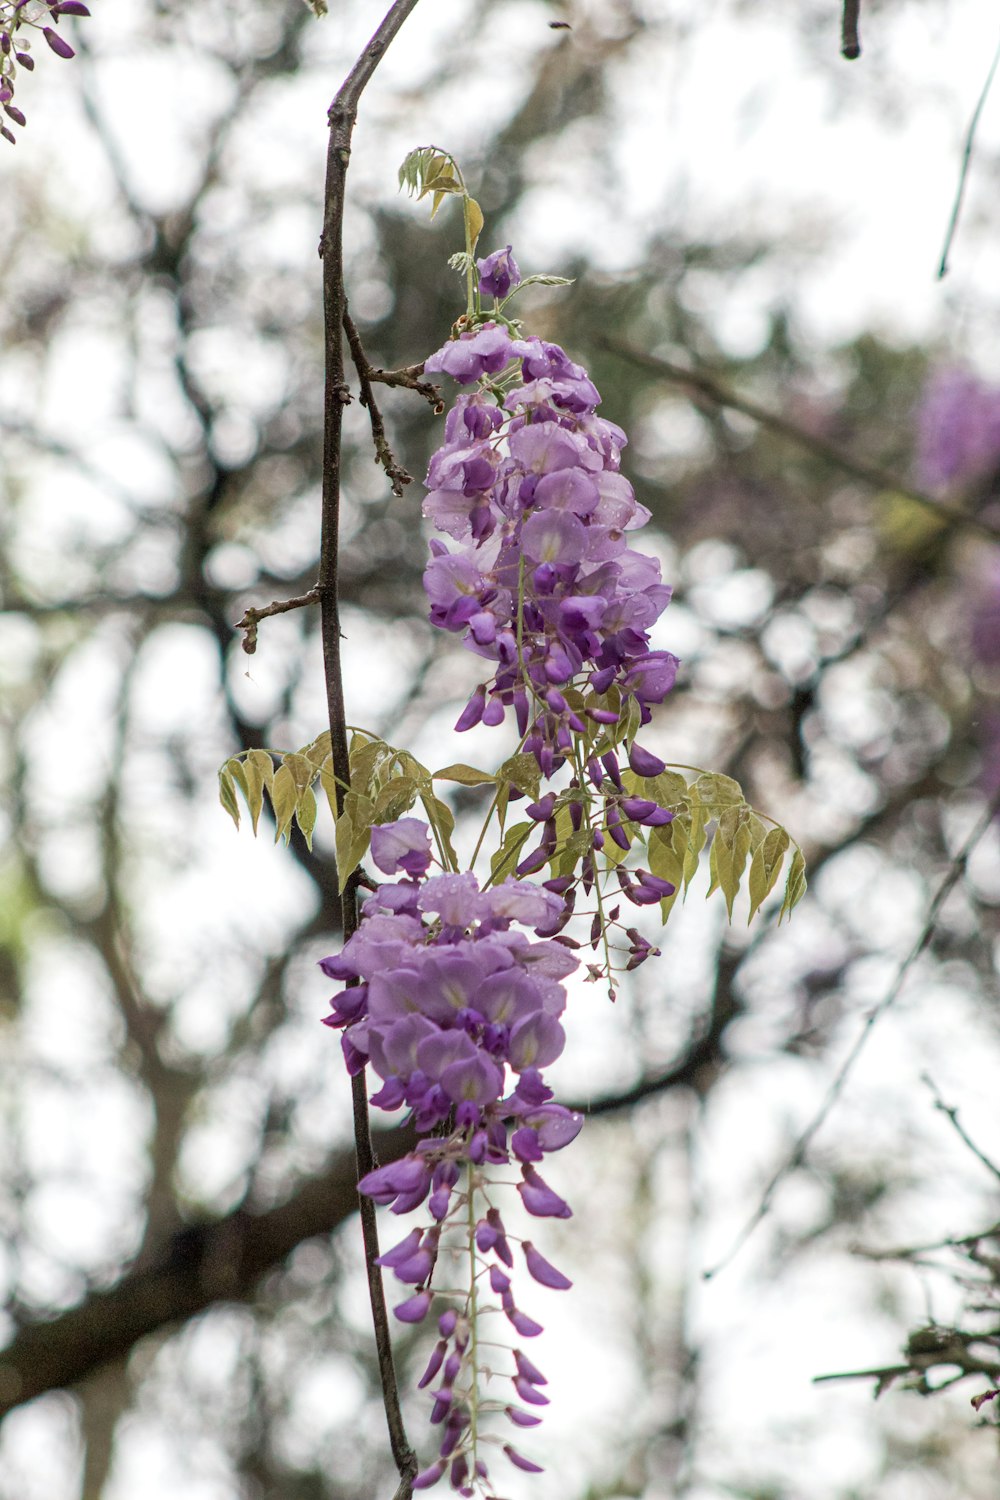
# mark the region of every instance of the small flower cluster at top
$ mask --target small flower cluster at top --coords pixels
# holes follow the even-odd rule
[[[538,1173],[536,1164],[577,1137],[583,1118],[555,1103],[541,1073],[564,1049],[565,980],[577,967],[579,942],[565,934],[578,888],[599,892],[590,945],[606,944],[619,910],[602,906],[596,857],[608,838],[627,853],[637,824],[661,827],[673,814],[627,787],[614,746],[623,741],[634,777],[656,778],[665,764],[626,735],[621,721],[644,723],[675,682],[676,657],[650,648],[648,631],[671,597],[654,559],[629,547],[627,534],[649,519],[619,467],[625,434],[595,413],[600,397],[586,373],[555,344],[521,336],[499,307],[522,280],[510,246],[479,262],[479,292],[495,299],[494,315],[463,320],[462,331],[424,364],[478,390],[459,395],[446,421],[445,442],[430,463],[425,513],[459,548],[434,541],[425,580],[434,625],[464,634],[467,646],[498,665],[490,681],[476,690],[457,727],[500,723],[512,706],[522,742],[544,778],[569,765],[568,787],[539,795],[525,810],[542,837],[505,880],[499,866],[483,889],[471,872],[431,874],[430,831],[421,820],[406,817],[371,829],[372,861],[390,877],[366,897],[358,930],[322,969],[345,984],[326,1023],[340,1030],[347,1069],[357,1075],[369,1062],[382,1082],[371,1103],[390,1111],[406,1107],[419,1138],[414,1151],[362,1178],[359,1190],[398,1215],[428,1204],[431,1224],[412,1231],[379,1259],[411,1290],[394,1311],[403,1323],[423,1322],[439,1298],[438,1340],[419,1387],[435,1383],[431,1420],[442,1432],[438,1455],[413,1484],[428,1489],[446,1475],[461,1496],[487,1493],[483,1444],[497,1441],[514,1466],[534,1473],[540,1466],[480,1426],[484,1413],[500,1410],[517,1428],[537,1425],[546,1379],[518,1346],[507,1370],[494,1365],[497,1341],[479,1333],[485,1317],[504,1317],[522,1341],[543,1330],[514,1300],[512,1242],[495,1201],[497,1170],[517,1166],[520,1201],[529,1216],[569,1218],[572,1211]],[[640,907],[674,894],[671,882],[626,866],[611,859],[623,896]],[[519,1249],[529,1275],[546,1287],[565,1290],[571,1283],[525,1239]],[[571,872],[531,882],[568,838],[576,850]],[[631,969],[657,951],[636,929],[627,929]],[[510,1379],[516,1401],[483,1396],[480,1384],[489,1378]],[[457,1261],[467,1268],[461,1286],[451,1272]]]
[[[648,631],[670,600],[656,560],[630,547],[627,536],[650,518],[620,470],[620,454],[628,439],[618,426],[594,414],[601,396],[587,375],[557,344],[517,336],[509,323],[492,319],[462,333],[425,361],[425,373],[445,372],[461,384],[481,383],[477,392],[459,396],[446,420],[445,442],[429,463],[424,515],[460,545],[456,551],[435,540],[424,580],[434,625],[464,634],[467,647],[499,664],[492,681],[478,688],[458,723],[461,730],[478,723],[499,724],[512,704],[524,746],[547,776],[561,765],[586,719],[605,724],[617,723],[624,700],[635,698],[644,724],[673,685],[678,663],[670,652],[650,650]],[[508,247],[480,263],[480,290],[502,299],[520,282],[520,273]],[[584,671],[586,691],[579,709],[567,699],[566,688]]]
[[[538,1173],[536,1163],[576,1138],[583,1117],[554,1103],[540,1071],[562,1053],[566,1037],[559,1019],[567,1002],[562,980],[578,966],[572,952],[547,936],[558,925],[563,905],[556,894],[513,878],[482,892],[472,873],[428,875],[431,857],[428,827],[414,817],[371,829],[372,860],[384,873],[405,875],[368,896],[361,923],[339,956],[322,962],[326,974],[351,985],[336,997],[327,1024],[342,1029],[345,1060],[352,1075],[370,1062],[383,1083],[371,1102],[389,1110],[408,1105],[421,1140],[410,1154],[363,1177],[359,1190],[401,1215],[428,1201],[432,1226],[414,1230],[378,1260],[415,1291],[393,1310],[403,1323],[423,1322],[436,1295],[431,1283],[441,1254],[454,1258],[443,1236],[450,1227],[464,1230],[471,1271],[462,1291],[443,1283],[451,1305],[438,1316],[439,1340],[419,1386],[425,1389],[440,1374],[430,1421],[443,1429],[439,1457],[415,1479],[415,1488],[430,1487],[450,1468],[451,1483],[462,1495],[475,1493],[469,1482],[488,1479],[478,1420],[488,1410],[503,1410],[516,1427],[533,1426],[540,1419],[527,1408],[547,1404],[543,1376],[520,1349],[513,1350],[512,1394],[525,1405],[479,1398],[479,1380],[492,1369],[484,1364],[479,1326],[486,1312],[502,1313],[522,1340],[539,1334],[543,1327],[518,1307],[511,1289],[512,1248],[483,1168],[519,1164],[518,1190],[526,1212],[537,1217],[569,1218],[571,1210]],[[568,1289],[569,1280],[524,1239],[519,1246],[529,1273],[539,1284]],[[506,1442],[502,1449],[516,1466],[533,1473],[540,1468]],[[532,929],[541,940],[532,942],[514,924]],[[483,1279],[499,1302],[486,1305]]]
[[[57,56],[68,59],[75,55],[73,48],[53,27],[44,23],[50,21],[57,25],[61,16],[90,16],[90,10],[79,0],[0,0],[0,106],[9,120],[23,128],[27,122],[24,113],[12,102],[18,68],[31,72],[36,62],[31,54],[31,43],[21,28],[29,28],[40,31],[49,47]],[[16,144],[16,137],[8,125],[0,121],[0,135],[12,144]]]

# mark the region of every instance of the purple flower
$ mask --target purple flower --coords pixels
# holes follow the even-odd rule
[[[529,346],[523,341],[514,339],[505,327],[492,323],[487,323],[475,330],[462,333],[458,340],[450,341],[424,361],[425,373],[444,372],[460,383],[470,384],[484,375],[499,373],[515,358],[529,352]]]
[[[374,863],[384,874],[394,874],[401,870],[415,878],[425,874],[431,863],[430,833],[426,824],[415,818],[408,817],[386,824],[373,826],[371,830],[371,852]]]
[[[572,1285],[571,1281],[540,1254],[531,1242],[526,1240],[522,1242],[522,1249],[529,1272],[536,1281],[553,1289],[568,1290]]]
[[[916,413],[917,439],[917,469],[922,482],[931,487],[960,484],[982,476],[1000,461],[1000,389],[989,386],[970,370],[952,366],[932,371],[923,390]]]
[[[525,1207],[530,1214],[537,1217],[547,1217],[568,1218],[572,1216],[572,1212],[567,1204],[544,1182],[531,1165],[524,1165],[522,1169],[522,1181],[517,1187]]]
[[[393,1308],[393,1312],[398,1320],[408,1323],[417,1323],[423,1321],[429,1310],[432,1299],[432,1292],[425,1290],[416,1294],[402,1303]]]
[[[504,299],[513,287],[522,281],[521,273],[512,253],[512,245],[507,246],[476,262],[479,273],[479,289],[482,294],[492,296],[497,299]]]
[[[510,1405],[505,1408],[505,1413],[513,1424],[522,1428],[532,1427],[540,1424],[542,1418]]]
[[[502,1449],[511,1462],[520,1469],[529,1473],[543,1473],[544,1469],[523,1456],[509,1445],[505,1444]]]

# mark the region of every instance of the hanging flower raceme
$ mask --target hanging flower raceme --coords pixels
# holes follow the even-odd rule
[[[545,935],[557,929],[564,909],[558,894],[514,878],[482,891],[472,873],[431,875],[429,829],[414,817],[372,829],[372,859],[385,874],[405,877],[379,887],[367,898],[359,926],[339,956],[321,962],[326,974],[349,984],[334,1000],[328,1024],[341,1029],[347,1069],[357,1074],[369,1061],[382,1083],[371,1102],[388,1111],[408,1106],[420,1139],[407,1157],[365,1175],[358,1187],[376,1202],[404,1215],[427,1201],[431,1224],[412,1231],[379,1259],[410,1291],[394,1312],[402,1322],[421,1323],[439,1303],[439,1339],[420,1387],[434,1383],[431,1421],[443,1430],[438,1459],[418,1477],[417,1487],[428,1487],[446,1474],[462,1495],[487,1475],[479,1416],[500,1409],[516,1427],[533,1425],[539,1418],[523,1408],[547,1403],[538,1387],[546,1382],[518,1348],[513,1352],[512,1391],[518,1402],[485,1400],[481,1393],[478,1321],[491,1312],[504,1317],[522,1340],[536,1336],[543,1328],[517,1305],[511,1283],[515,1257],[494,1197],[496,1168],[519,1166],[518,1192],[529,1215],[568,1218],[571,1209],[546,1183],[535,1165],[576,1138],[583,1118],[555,1103],[540,1071],[561,1054],[565,1039],[560,1019],[567,999],[562,982],[578,965],[565,945]],[[526,1270],[537,1283],[559,1290],[571,1283],[526,1239],[520,1246]],[[530,1472],[538,1467],[504,1443],[510,1461]],[[450,1275],[459,1260],[466,1262],[462,1292]]]
[[[425,371],[446,373],[462,384],[481,383],[478,391],[458,397],[446,421],[445,441],[430,462],[424,513],[459,545],[454,549],[434,540],[424,579],[433,624],[463,634],[467,647],[498,663],[494,677],[473,695],[457,727],[500,723],[511,705],[526,747],[548,775],[564,761],[585,720],[615,724],[627,699],[635,699],[642,723],[673,686],[678,663],[669,652],[649,650],[649,630],[670,600],[656,560],[629,546],[628,535],[650,518],[619,467],[626,434],[596,413],[600,395],[587,375],[558,345],[515,335],[505,323],[487,322],[454,338],[425,362]],[[509,248],[480,263],[484,290],[502,273],[497,257],[516,270]]]

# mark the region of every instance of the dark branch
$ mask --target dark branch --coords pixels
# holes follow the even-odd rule
[[[861,47],[858,28],[860,8],[860,0],[844,0],[842,14],[841,37],[841,55],[848,60],[856,60],[861,54]]]
[[[259,621],[265,618],[295,610],[319,601],[319,592],[316,587],[301,595],[284,601],[275,601],[264,607],[248,607],[235,627],[244,633],[242,647],[245,653],[253,655],[256,650]]]
[[[849,452],[734,391],[706,372],[683,367],[612,338],[604,338],[599,341],[607,349],[634,364],[687,388],[718,406],[736,411],[846,472],[877,491],[902,496],[929,511],[950,527],[963,527],[975,530],[995,541],[1000,540],[1000,528],[977,516],[910,486],[886,470],[855,458]]]
[[[910,970],[932,941],[945,902],[966,871],[969,857],[1000,811],[1000,790],[990,800],[959,851],[952,861],[931,902],[919,936],[897,970],[896,977],[883,997],[869,1014],[854,1043],[834,1077],[820,1106],[766,1186],[756,1209],[728,1252],[718,1264],[702,1274],[709,1280],[728,1265],[769,1212],[777,1191],[791,1172],[805,1161],[811,1142],[830,1114],[874,1028],[899,997]]]
[[[416,5],[418,0],[395,0],[330,106],[322,236],[325,377],[321,536],[318,585],[329,724],[338,813],[350,776],[347,718],[341,666],[338,578],[343,407],[349,396],[345,382],[342,332],[347,309],[343,261],[343,223],[351,143],[360,97],[386,50]],[[401,1500],[409,1500],[410,1482],[417,1472],[417,1461],[407,1439],[400,1407],[381,1271],[376,1262],[379,1252],[375,1207],[371,1199],[361,1195],[359,1204],[381,1385],[393,1459],[401,1480]],[[365,1070],[351,1078],[358,1180],[374,1167],[368,1112]],[[343,935],[346,942],[358,927],[357,875],[347,879],[341,901]]]
[[[404,486],[412,482],[412,476],[398,464],[386,437],[384,423],[381,412],[375,400],[371,382],[374,373],[365,353],[358,331],[345,304],[343,324],[361,387],[360,401],[369,413],[376,462],[382,465],[390,482],[392,494],[402,498]]]
[[[217,1303],[248,1300],[263,1276],[277,1267],[303,1240],[330,1233],[357,1211],[355,1153],[344,1151],[335,1156],[326,1172],[303,1183],[287,1202],[260,1214],[241,1208],[214,1222],[190,1226],[174,1236],[146,1268],[127,1273],[111,1290],[97,1293],[56,1318],[23,1326],[8,1347],[0,1353],[0,1416],[50,1390],[73,1386],[106,1363],[126,1357],[141,1339],[203,1312]],[[398,1130],[377,1135],[380,1160],[394,1161],[413,1145],[410,1133]]]

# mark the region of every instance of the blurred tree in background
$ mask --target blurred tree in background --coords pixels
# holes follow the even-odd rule
[[[997,1170],[975,1157],[958,1128],[997,1161],[1000,855],[996,823],[956,862],[1000,777],[1000,442],[989,375],[961,376],[962,361],[982,359],[1000,311],[969,273],[928,318],[894,322],[841,249],[865,211],[898,271],[900,298],[931,285],[936,245],[915,251],[892,215],[884,152],[918,180],[935,90],[910,98],[913,34],[948,61],[944,28],[972,25],[971,6],[871,5],[864,60],[844,65],[831,4],[693,7],[680,0],[460,0],[417,8],[365,99],[351,171],[347,239],[350,306],[374,365],[415,364],[440,345],[461,306],[447,206],[434,223],[393,190],[404,152],[432,140],[458,155],[487,215],[486,249],[512,240],[523,268],[575,276],[571,290],[527,294],[518,314],[584,361],[631,444],[625,457],[676,596],[654,639],[685,663],[649,744],[670,759],[729,771],[808,848],[813,880],[791,927],[727,925],[694,892],[613,1012],[595,987],[576,994],[576,1034],[557,1072],[559,1097],[588,1110],[576,1231],[558,1255],[579,1281],[574,1306],[553,1312],[548,1473],[517,1496],[883,1500],[996,1495],[996,1403],[968,1404],[1000,1379]],[[0,1167],[0,1269],[7,1350],[0,1353],[2,1499],[345,1500],[392,1493],[355,1226],[349,1102],[314,960],[335,947],[339,917],[330,836],[277,848],[231,828],[216,802],[216,769],[238,749],[303,745],[326,723],[316,621],[307,609],[265,621],[252,659],[233,626],[246,608],[311,588],[317,559],[323,356],[318,263],[326,106],[382,10],[347,0],[320,26],[299,2],[103,4],[73,39],[79,56],[18,90],[31,126],[0,164],[0,417],[2,468],[0,663],[5,836],[0,866],[0,1035],[5,1152]],[[348,412],[342,578],[350,717],[427,758],[446,744],[477,667],[424,620],[419,483],[393,497],[356,400]],[[914,946],[923,943],[897,1001],[884,1010],[822,1133],[784,1177],[755,1236],[716,1280],[701,1275],[724,1258]],[[411,391],[380,392],[395,455],[419,481],[440,423]],[[967,226],[974,247],[1000,173],[985,139]],[[727,132],[763,137],[768,193],[728,153]],[[825,125],[804,194],[783,152]],[[832,151],[852,181],[851,199],[824,200]],[[715,80],[701,121],[729,121],[701,137],[683,110]],[[930,1404],[899,1392],[943,1385],[966,1369],[975,1376]],[[871,1368],[874,1380],[811,1387],[813,1375]],[[942,233],[954,175],[933,184]],[[958,122],[939,159],[954,164]]]

